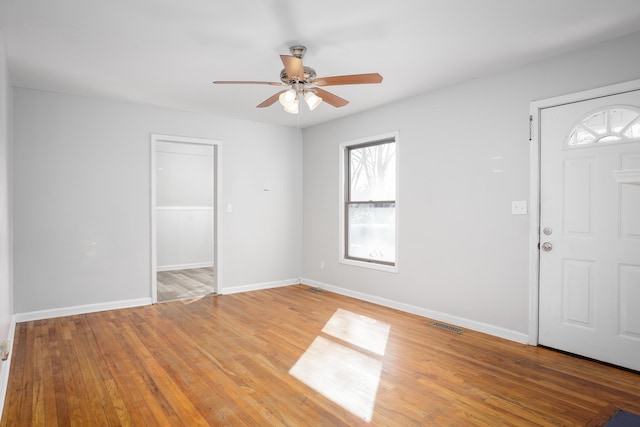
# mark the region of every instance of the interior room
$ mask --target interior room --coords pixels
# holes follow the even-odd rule
[[[606,425],[616,418],[640,417],[640,60],[640,1],[544,0],[533,2],[502,0],[324,2],[316,5],[284,0],[244,3],[119,0],[101,3],[0,0],[0,351],[0,426],[44,424],[126,425]]]
[[[154,158],[152,162],[155,166],[155,203],[156,268],[157,302],[195,298],[215,294],[214,237],[214,223],[215,145],[206,145],[181,142],[159,141],[154,144]]]

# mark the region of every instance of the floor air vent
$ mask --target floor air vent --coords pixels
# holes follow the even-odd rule
[[[307,290],[314,293],[319,294],[325,294],[325,291],[320,288],[314,287],[308,287]]]
[[[430,325],[441,329],[442,329],[457,333],[462,333],[465,331],[461,328],[455,327],[450,325],[438,322],[434,322]]]

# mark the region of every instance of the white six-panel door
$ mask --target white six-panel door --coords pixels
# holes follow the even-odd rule
[[[540,230],[539,319],[539,343],[551,347],[640,371],[640,181],[637,177],[640,172],[640,90],[626,93],[548,108],[541,111]]]

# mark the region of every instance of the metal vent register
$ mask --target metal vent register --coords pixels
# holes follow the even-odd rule
[[[464,329],[456,327],[446,324],[438,322],[434,322],[430,325],[441,329],[442,329],[457,333],[463,333]]]

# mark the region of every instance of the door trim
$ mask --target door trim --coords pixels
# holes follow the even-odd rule
[[[213,231],[214,235],[213,244],[213,261],[215,270],[214,281],[214,292],[220,293],[221,273],[218,252],[218,246],[219,233],[218,220],[220,216],[220,175],[221,153],[222,141],[210,139],[156,134],[150,134],[150,221],[151,225],[150,232],[150,253],[151,257],[150,268],[150,272],[151,282],[150,289],[152,304],[157,304],[157,246],[156,189],[156,146],[158,142],[167,142],[209,145],[214,147],[214,208]]]
[[[540,146],[541,113],[543,109],[620,94],[640,89],[640,79],[631,81],[541,100],[530,102],[531,129],[530,144],[530,214],[529,255],[529,319],[528,344],[533,345],[538,345],[539,325],[539,272],[540,264],[539,260],[540,252],[538,248],[540,221],[540,181],[541,177]]]

